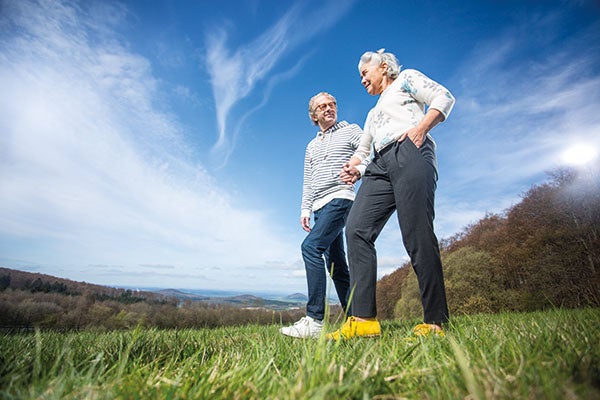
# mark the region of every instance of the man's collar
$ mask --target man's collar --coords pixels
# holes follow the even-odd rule
[[[344,127],[348,125],[349,124],[345,121],[341,121],[337,122],[330,127],[324,131],[319,131],[317,135],[318,136],[333,132]]]

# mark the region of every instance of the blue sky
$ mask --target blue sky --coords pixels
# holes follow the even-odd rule
[[[384,48],[396,54],[403,67],[418,69],[447,87],[458,100],[448,120],[431,131],[438,145],[439,176],[435,225],[439,238],[448,237],[490,212],[501,212],[517,202],[529,186],[546,180],[546,172],[566,162],[565,151],[579,144],[594,154],[600,149],[600,9],[597,1],[433,1],[232,1],[119,1],[1,0],[0,11],[0,266],[115,286],[199,288],[252,291],[305,292],[305,276],[299,248],[305,234],[299,223],[303,157],[306,144],[317,132],[306,114],[309,97],[324,90],[338,97],[338,117],[361,125],[376,100],[361,88],[356,62],[364,51]],[[380,276],[389,273],[407,260],[394,217],[377,242]]]

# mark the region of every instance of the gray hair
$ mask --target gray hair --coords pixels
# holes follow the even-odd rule
[[[315,102],[317,97],[322,96],[326,96],[330,98],[335,102],[337,103],[337,102],[334,96],[326,92],[320,92],[312,97],[309,101],[308,109],[309,113],[309,117],[315,126],[319,123],[316,121]]]
[[[398,62],[394,54],[385,52],[385,49],[381,49],[376,52],[369,51],[364,53],[361,57],[358,65],[359,73],[363,65],[373,63],[380,65],[385,62],[388,66],[386,72],[387,77],[392,79],[396,79],[400,73],[401,67]]]

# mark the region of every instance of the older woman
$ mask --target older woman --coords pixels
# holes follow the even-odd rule
[[[449,318],[438,242],[433,229],[434,211],[434,196],[437,179],[436,144],[428,133],[432,128],[447,118],[456,100],[449,91],[420,72],[412,69],[402,70],[394,54],[379,51],[363,53],[358,66],[362,84],[370,95],[379,95],[379,99],[367,116],[361,144],[341,173],[342,179],[350,184],[361,176],[355,167],[373,153],[373,159],[364,173],[363,181],[349,215],[346,230],[352,296],[349,317],[340,329],[327,335],[328,339],[380,336],[380,325],[376,318],[376,296],[377,262],[375,241],[393,212],[397,211],[403,242],[418,279],[424,313],[424,323],[416,326],[414,330],[415,335],[444,334],[442,326]]]

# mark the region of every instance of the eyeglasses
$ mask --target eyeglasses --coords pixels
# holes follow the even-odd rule
[[[328,107],[332,109],[336,109],[336,102],[331,102],[327,103],[324,103],[316,106],[315,109],[319,111],[325,111]]]

